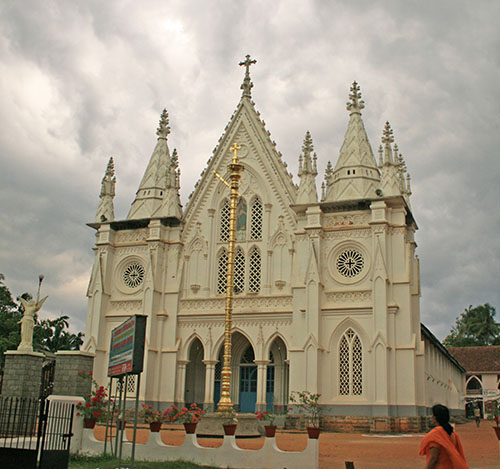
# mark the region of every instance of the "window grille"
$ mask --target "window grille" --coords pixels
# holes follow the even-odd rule
[[[255,247],[250,254],[249,269],[249,292],[259,292],[261,283],[261,256],[259,250]]]
[[[227,242],[229,239],[230,216],[230,204],[228,200],[225,200],[221,209],[220,228],[220,241]]]
[[[245,257],[242,251],[238,250],[235,255],[234,272],[234,293],[240,293],[244,292],[245,286]]]
[[[218,266],[217,289],[217,294],[223,294],[226,292],[227,280],[227,263],[228,259],[227,252],[224,250],[220,255],[218,261]]]
[[[262,227],[263,215],[262,202],[257,198],[252,202],[251,213],[251,220],[250,239],[254,240],[258,240],[262,239]]]
[[[339,347],[339,395],[362,395],[363,391],[363,375],[362,344],[357,334],[352,329],[348,329],[341,339]]]

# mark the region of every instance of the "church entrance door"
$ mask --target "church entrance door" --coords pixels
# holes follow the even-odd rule
[[[239,407],[239,411],[251,413],[255,412],[255,408],[257,393],[257,366],[240,366],[240,386]]]

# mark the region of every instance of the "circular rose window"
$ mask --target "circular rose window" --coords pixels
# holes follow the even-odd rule
[[[350,278],[354,277],[360,273],[363,269],[364,264],[364,260],[362,254],[358,251],[354,249],[346,249],[337,257],[336,264],[337,269],[340,274],[346,278]]]
[[[140,286],[144,279],[145,273],[145,268],[139,263],[135,262],[130,264],[124,269],[123,276],[123,281],[126,286],[130,288],[136,288]]]

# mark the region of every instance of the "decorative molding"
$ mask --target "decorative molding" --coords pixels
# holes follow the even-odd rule
[[[239,311],[251,309],[255,311],[260,311],[266,309],[284,309],[291,310],[292,306],[292,296],[275,296],[273,297],[262,297],[240,298],[234,298],[233,303],[233,307],[235,311]],[[225,298],[202,299],[186,299],[180,300],[180,311],[224,311],[225,301]]]
[[[326,227],[347,226],[368,224],[371,219],[371,214],[356,214],[354,215],[331,215],[323,217],[323,226]]]
[[[280,327],[289,326],[292,324],[292,320],[287,318],[279,319],[271,319],[267,320],[259,319],[241,319],[233,317],[233,328],[261,327]],[[178,328],[188,328],[191,330],[197,328],[208,328],[210,332],[214,328],[224,328],[224,316],[219,318],[216,318],[204,320],[200,319],[196,320],[180,319],[178,321]]]
[[[130,301],[111,301],[110,304],[111,304],[110,311],[131,311],[133,310],[138,311],[142,311],[142,300],[134,300]]]
[[[369,238],[372,234],[371,230],[368,228],[366,229],[342,230],[324,232],[323,237],[326,239],[340,239],[361,238]]]
[[[121,243],[142,242],[146,241],[148,237],[148,230],[143,228],[144,229],[129,230],[131,231],[116,232],[114,240],[115,244]]]
[[[371,300],[372,290],[364,290],[362,291],[358,291],[336,292],[325,292],[326,299],[330,302],[368,302]]]
[[[118,256],[122,257],[127,256],[131,254],[142,254],[147,253],[148,249],[148,245],[135,245],[137,246],[123,247],[120,246],[117,250],[117,252]]]

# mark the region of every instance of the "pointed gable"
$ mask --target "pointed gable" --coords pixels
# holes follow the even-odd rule
[[[376,197],[375,191],[379,186],[380,176],[376,163],[361,116],[361,111],[364,107],[364,102],[361,98],[360,88],[355,81],[351,88],[350,100],[347,104],[347,109],[350,113],[350,118],[337,163],[333,172],[330,167],[326,174],[326,188],[325,201],[336,201],[372,198]]]

